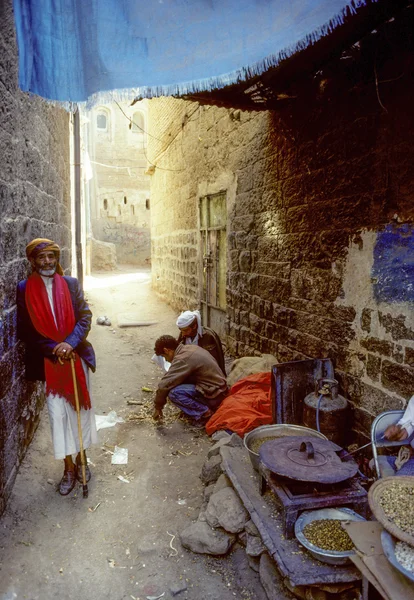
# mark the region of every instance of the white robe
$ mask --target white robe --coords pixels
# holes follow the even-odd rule
[[[77,413],[69,402],[63,397],[54,394],[50,394],[46,397],[51,428],[52,439],[54,448],[54,455],[56,459],[63,459],[67,456],[80,452],[78,430]],[[83,445],[85,450],[98,441],[95,416],[93,408],[87,410],[80,408]],[[45,284],[46,289],[53,316],[55,317],[53,302],[53,295],[52,278],[41,277]],[[86,382],[89,390],[89,371],[85,362],[81,359],[86,378]]]

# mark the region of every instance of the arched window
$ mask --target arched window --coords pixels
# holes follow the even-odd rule
[[[97,110],[96,117],[96,128],[99,133],[105,133],[109,131],[110,123],[110,114],[108,110],[104,108],[100,108]]]
[[[145,128],[144,117],[142,112],[138,111],[134,113],[132,117],[131,130],[134,133],[138,133],[143,134]]]

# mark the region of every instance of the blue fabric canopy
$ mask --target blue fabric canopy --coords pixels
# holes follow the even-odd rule
[[[176,95],[222,87],[262,72],[298,50],[316,41],[342,23],[346,15],[376,0],[259,0],[14,0],[14,7],[19,55],[19,84],[21,89],[60,102],[85,101],[95,94],[112,90],[130,90],[129,96]]]

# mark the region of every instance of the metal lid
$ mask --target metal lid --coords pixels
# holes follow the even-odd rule
[[[301,481],[324,483],[335,483],[343,481],[352,477],[357,473],[358,467],[357,463],[353,460],[342,461],[335,452],[335,446],[330,441],[308,436],[294,436],[276,439],[266,442],[259,449],[260,462],[268,469],[277,475]]]

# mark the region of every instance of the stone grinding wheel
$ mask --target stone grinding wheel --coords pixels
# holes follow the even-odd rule
[[[330,484],[340,482],[355,476],[358,470],[358,464],[353,460],[343,462],[338,456],[330,441],[313,437],[294,436],[276,439],[266,442],[259,448],[259,455],[260,463],[266,468],[277,475],[299,481]]]

